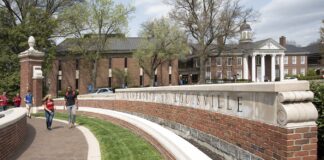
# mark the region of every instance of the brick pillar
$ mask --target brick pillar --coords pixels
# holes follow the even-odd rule
[[[38,51],[34,49],[35,41],[34,37],[29,37],[28,42],[30,48],[27,50],[19,54],[18,56],[20,60],[20,94],[23,99],[29,89],[32,93],[34,97],[35,103],[34,105],[38,106],[41,105],[42,93],[42,77],[43,79],[41,68],[43,60],[44,54],[43,52]],[[23,100],[22,102],[22,106],[25,106],[25,102]]]

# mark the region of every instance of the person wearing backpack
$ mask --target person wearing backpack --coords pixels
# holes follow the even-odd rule
[[[68,114],[69,128],[71,128],[75,126],[76,116],[76,110],[78,109],[77,100],[77,96],[75,92],[76,91],[73,91],[71,86],[68,86],[64,99],[65,99],[65,104],[64,109],[66,109],[68,110]]]

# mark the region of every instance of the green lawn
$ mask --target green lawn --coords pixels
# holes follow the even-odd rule
[[[126,129],[106,121],[94,118],[78,115],[77,118],[77,123],[90,129],[95,136],[98,140],[100,144],[101,154],[103,160],[158,160],[163,159],[160,153],[149,143],[142,138]],[[65,120],[67,120],[67,114],[59,113],[55,113],[55,118]],[[44,116],[44,113],[39,113],[35,116]]]

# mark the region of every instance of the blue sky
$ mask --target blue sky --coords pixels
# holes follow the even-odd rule
[[[252,29],[254,33],[255,40],[259,40],[268,38],[272,38],[277,41],[282,35],[287,37],[287,41],[294,41],[298,44],[304,46],[319,39],[319,28],[322,26],[321,21],[324,17],[324,0],[241,0],[241,4],[247,7],[251,7],[260,13],[260,17],[258,21],[251,24]],[[127,35],[133,37],[137,35],[142,23],[152,19],[167,15],[171,7],[163,3],[163,0],[114,0],[118,3],[131,4],[135,6],[136,10],[129,22],[129,30]]]

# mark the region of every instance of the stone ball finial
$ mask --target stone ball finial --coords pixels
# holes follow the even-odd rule
[[[32,36],[31,35],[28,39],[28,43],[30,48],[34,48],[35,44],[35,38]]]

